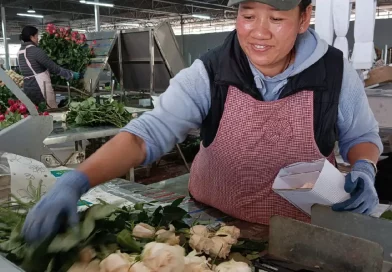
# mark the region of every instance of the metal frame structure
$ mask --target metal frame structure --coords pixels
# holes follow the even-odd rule
[[[113,49],[109,51],[108,63],[121,86],[120,93],[124,94],[130,92],[149,91],[151,95],[155,95],[164,92],[169,84],[170,78],[174,77],[178,72],[185,68],[185,64],[182,57],[181,51],[169,23],[165,22],[156,27],[144,28],[140,28],[128,30],[117,31],[116,38],[113,42]],[[86,74],[90,73],[88,68]],[[123,76],[127,74],[127,79]]]
[[[190,16],[194,13],[208,14],[212,19],[223,19],[228,15],[225,11],[234,11],[237,9],[227,7],[227,0],[208,0],[204,1],[198,0],[106,0],[116,5],[112,8],[99,8],[101,27],[108,24],[121,27],[121,24],[125,22],[133,22],[142,26],[154,26],[165,20],[169,20],[178,21],[181,16],[189,22],[201,20]],[[91,31],[96,31],[94,19],[95,10],[94,6],[82,4],[77,0],[21,0],[17,1],[11,0],[5,0],[1,2],[7,11],[7,20],[9,23],[9,33],[19,34],[22,25],[31,24],[41,26],[47,23],[55,23],[59,25],[71,26],[74,28],[90,28]],[[16,13],[25,12],[30,5],[39,13],[45,15],[44,21],[39,19],[18,17]]]
[[[102,30],[114,30],[131,28],[136,26],[121,25],[124,23],[133,23],[139,26],[155,26],[164,20],[169,20],[172,26],[179,26],[182,24],[190,24],[203,21],[212,22],[235,18],[236,8],[227,7],[228,0],[124,0],[105,0],[116,5],[112,8],[99,8],[101,27]],[[79,0],[3,0],[2,4],[6,9],[8,25],[8,34],[19,34],[21,29],[24,25],[31,24],[38,26],[43,26],[48,23],[54,23],[59,25],[70,26],[74,28],[87,28],[91,31],[96,31],[94,14],[96,9],[92,6],[79,3]],[[19,12],[25,12],[30,5],[39,13],[45,15],[45,20],[15,16]],[[378,0],[379,11],[392,11],[392,0]],[[212,19],[206,20],[191,17],[192,13],[199,13],[209,15]]]

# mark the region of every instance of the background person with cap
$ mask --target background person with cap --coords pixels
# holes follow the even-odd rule
[[[75,224],[78,220],[76,209],[78,199],[91,188],[121,175],[129,169],[138,165],[151,163],[173,148],[175,144],[184,140],[190,129],[201,128],[202,146],[192,166],[189,186],[190,194],[198,201],[209,205],[239,219],[267,225],[271,216],[278,215],[309,221],[309,217],[271,190],[273,180],[281,168],[297,162],[309,162],[324,158],[334,162],[333,152],[334,144],[338,139],[342,157],[353,165],[352,172],[347,176],[345,188],[352,198],[333,207],[337,211],[350,211],[368,214],[379,202],[374,186],[375,164],[382,150],[382,145],[378,132],[378,125],[369,107],[363,85],[357,73],[339,50],[331,47],[309,28],[312,11],[311,0],[262,0],[248,1],[230,0],[229,5],[239,4],[236,28],[227,38],[223,45],[210,51],[175,76],[166,92],[161,96],[155,109],[130,122],[121,132],[92,156],[76,170],[63,176],[31,211],[27,217],[23,230],[26,239],[31,242],[43,239],[59,229],[61,216],[67,216],[69,225]]]
[[[38,43],[39,39],[38,34],[38,29],[32,26],[24,27],[20,36],[22,43],[20,50],[18,53],[18,60],[21,72],[24,77],[24,86],[23,91],[36,106],[45,101],[50,108],[57,108],[56,97],[51,84],[50,73],[58,75],[68,80],[76,79],[76,80],[80,78],[80,74],[63,68],[59,66],[51,60],[43,50],[38,47]]]

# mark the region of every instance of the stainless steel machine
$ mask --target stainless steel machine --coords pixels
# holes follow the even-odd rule
[[[104,68],[108,65],[112,71],[114,76],[120,84],[120,89],[114,92],[125,95],[127,92],[136,93],[142,91],[147,91],[152,95],[161,94],[168,88],[170,79],[185,67],[182,55],[171,27],[169,23],[163,23],[156,27],[113,32],[88,33],[87,37],[96,55],[87,69],[84,77],[85,89],[89,90],[93,96],[105,94],[98,90],[99,77]]]

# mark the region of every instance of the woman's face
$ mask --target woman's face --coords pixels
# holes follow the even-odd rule
[[[30,39],[34,44],[38,44],[39,40],[38,36],[38,32],[36,35],[30,37]]]
[[[268,5],[257,2],[246,2],[240,5],[236,25],[237,32],[239,41],[242,48],[252,63],[263,73],[268,76],[273,76],[283,71],[274,72],[275,68],[283,66],[287,63],[287,57],[293,48],[298,34],[304,33],[309,27],[312,9],[311,5],[304,14],[300,13],[299,7],[288,11],[279,11]]]

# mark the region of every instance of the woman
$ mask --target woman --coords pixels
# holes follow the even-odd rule
[[[23,231],[28,242],[40,240],[57,231],[61,222],[60,215],[67,215],[70,226],[77,222],[76,204],[79,198],[91,188],[121,175],[129,169],[138,165],[151,163],[185,139],[191,129],[200,127],[202,142],[201,149],[192,166],[189,188],[191,194],[197,201],[202,202],[240,219],[266,225],[272,215],[279,215],[309,221],[309,217],[271,190],[273,181],[280,169],[290,164],[327,158],[333,161],[334,144],[338,140],[342,157],[353,165],[352,171],[346,178],[345,190],[353,196],[345,202],[334,205],[333,210],[369,214],[379,202],[374,186],[375,164],[382,150],[382,145],[378,132],[378,125],[369,107],[364,88],[356,72],[340,51],[331,47],[309,28],[312,11],[311,0],[230,0],[229,5],[239,4],[239,8],[235,31],[230,34],[222,46],[210,51],[192,65],[175,76],[166,92],[161,96],[156,109],[132,121],[115,137],[92,156],[76,170],[60,178],[48,194],[32,209],[27,217]]]
[[[23,42],[19,52],[18,53],[18,59],[21,73],[24,77],[24,92],[36,106],[45,101],[50,108],[57,108],[56,98],[51,82],[50,73],[58,75],[68,80],[76,79],[76,80],[80,78],[80,74],[75,72],[70,71],[60,67],[51,60],[42,49],[38,48],[38,29],[32,26],[27,26],[23,28],[20,38]]]

